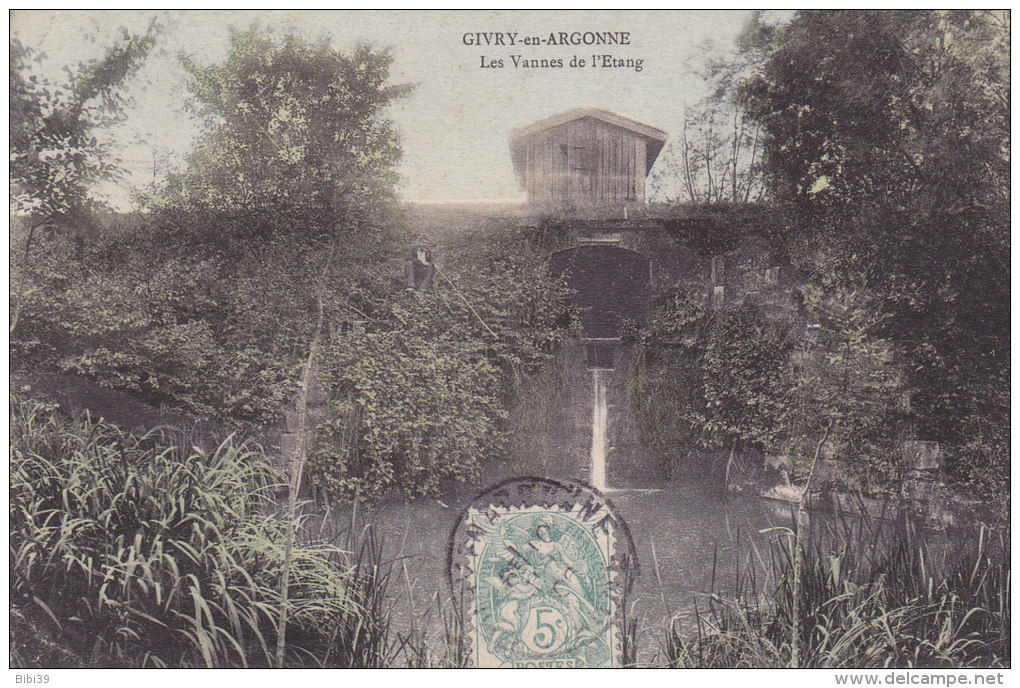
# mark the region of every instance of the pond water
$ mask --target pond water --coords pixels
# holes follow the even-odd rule
[[[628,604],[631,618],[637,620],[639,663],[659,664],[670,618],[686,632],[693,632],[695,604],[703,612],[712,593],[730,600],[753,590],[771,590],[771,547],[795,521],[792,505],[751,496],[731,495],[715,485],[694,481],[675,481],[658,490],[609,490],[607,495],[627,523],[637,550],[641,570]],[[437,595],[440,605],[446,598],[446,545],[459,513],[480,489],[462,487],[449,490],[442,499],[424,498],[406,501],[396,495],[359,514],[359,522],[373,524],[383,539],[387,558],[396,560],[397,581],[391,586],[394,630],[403,634],[430,624],[433,646],[442,632],[437,613]],[[890,523],[815,512],[802,522],[813,541],[829,548],[833,532],[850,533],[879,555],[894,526]],[[960,537],[950,532],[927,538],[930,547],[944,549]],[[337,521],[350,520],[350,513],[334,515]]]

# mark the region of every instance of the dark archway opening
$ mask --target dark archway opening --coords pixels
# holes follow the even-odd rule
[[[551,259],[551,267],[555,275],[565,275],[568,287],[573,291],[573,303],[579,309],[584,339],[618,339],[626,322],[641,326],[647,321],[650,295],[650,260],[642,254],[616,246],[600,245],[584,245],[555,252]]]

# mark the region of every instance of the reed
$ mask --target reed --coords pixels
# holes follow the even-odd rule
[[[163,446],[153,437],[134,437],[102,423],[64,418],[48,406],[11,398],[10,555],[12,604],[22,629],[73,649],[73,659],[65,653],[61,662],[89,666],[247,667],[272,665],[282,604],[280,592],[286,525],[266,515],[272,508],[273,472],[262,456],[228,438],[211,453]],[[289,620],[286,666],[321,666],[350,653],[350,636],[328,630],[355,627],[369,617],[370,603],[356,568],[346,565],[347,554],[334,545],[298,543],[293,546],[287,613]],[[27,664],[35,658],[24,641],[12,651],[12,665]]]
[[[837,519],[836,525],[800,538],[787,531],[770,541],[764,552],[753,553],[762,561],[768,589],[760,590],[757,581],[744,577],[739,595],[727,598],[713,592],[706,608],[697,609],[695,631],[683,632],[675,620],[668,624],[666,654],[669,667],[788,667],[795,662],[802,667],[824,668],[937,667],[1001,667],[1010,665],[1010,582],[1008,533],[993,533],[983,528],[965,546],[950,549],[932,543],[932,536],[906,522],[887,528],[864,519],[853,522]]]

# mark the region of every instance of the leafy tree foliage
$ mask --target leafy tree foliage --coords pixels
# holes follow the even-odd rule
[[[148,231],[140,230],[118,237],[101,237],[80,245],[64,235],[40,235],[36,257],[26,272],[27,289],[18,327],[11,333],[11,355],[16,365],[55,369],[88,377],[110,387],[130,392],[154,404],[169,404],[208,418],[267,423],[290,397],[314,322],[315,307],[306,296],[313,291],[322,254],[313,247],[300,248],[280,240],[239,261],[231,263],[216,257],[198,257],[185,251],[171,256],[147,245]]]
[[[897,443],[904,436],[908,394],[903,367],[893,344],[875,335],[884,317],[858,293],[829,294],[811,286],[805,289],[805,306],[819,325],[815,336],[807,337],[789,322],[769,319],[751,304],[711,310],[698,295],[680,289],[654,305],[652,322],[641,334],[646,351],[637,375],[636,414],[644,441],[670,464],[696,448],[750,450],[791,455],[806,474],[818,440],[827,435],[844,464],[866,490],[882,493],[898,483]]]
[[[11,212],[17,219],[12,225],[12,238],[10,332],[17,327],[31,279],[25,272],[33,268],[33,243],[40,227],[47,226],[73,235],[79,243],[93,232],[96,210],[102,206],[90,193],[97,182],[115,177],[120,170],[107,145],[96,139],[97,130],[121,119],[125,99],[121,89],[124,82],[140,65],[155,43],[158,26],[154,21],[144,35],[132,35],[125,30],[119,42],[108,48],[104,57],[66,69],[67,80],[57,83],[33,74],[29,64],[39,57],[13,37],[10,44],[10,126],[9,131]]]
[[[910,402],[919,436],[942,441],[950,450],[950,476],[983,491],[1001,491],[1008,475],[1009,341],[1009,12],[803,12],[777,34],[776,49],[761,72],[743,89],[743,103],[766,131],[765,157],[772,194],[796,218],[799,229],[788,236],[787,248],[812,280],[829,291],[857,292],[888,318],[873,334],[896,344],[906,358],[915,392]]]
[[[636,412],[644,441],[669,462],[696,447],[739,449],[752,447],[775,452],[786,438],[782,428],[789,402],[787,384],[788,360],[795,344],[788,324],[769,321],[751,305],[716,311],[705,305],[697,294],[680,289],[655,304],[651,324],[641,335],[646,351],[637,379]]]
[[[231,53],[222,65],[204,66],[189,58],[184,59],[197,105],[211,127],[183,174],[172,177],[164,194],[146,200],[164,211],[163,220],[201,240],[228,245],[242,240],[298,231],[305,235],[352,231],[375,219],[393,201],[394,167],[401,153],[393,126],[381,115],[384,108],[408,89],[386,84],[392,57],[364,46],[347,55],[324,42],[313,45],[293,36],[278,43],[257,30],[232,35]]]
[[[95,136],[96,130],[120,119],[125,99],[122,89],[124,82],[142,63],[156,42],[157,26],[154,22],[143,35],[133,35],[125,31],[119,41],[108,48],[104,57],[68,69],[65,82],[53,82],[31,72],[30,66],[36,55],[13,37],[10,44],[10,164],[12,213],[30,216],[35,224],[50,222],[79,231],[90,223],[96,203],[89,193],[97,181],[114,177],[118,172],[117,164],[106,144],[99,142]]]
[[[842,290],[827,293],[815,287],[804,287],[805,305],[817,323],[817,339],[797,347],[793,352],[785,379],[787,390],[784,403],[782,450],[795,457],[810,458],[820,437],[827,437],[844,465],[866,491],[875,492],[897,485],[902,475],[898,446],[908,430],[909,392],[901,358],[894,344],[878,335],[886,317],[864,294]]]

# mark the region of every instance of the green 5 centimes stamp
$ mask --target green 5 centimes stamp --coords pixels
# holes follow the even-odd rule
[[[605,497],[586,485],[533,478],[508,481],[476,498],[463,514],[450,540],[450,579],[455,599],[460,601],[471,667],[619,667],[626,662],[627,646],[624,598],[636,573],[636,559],[627,529]]]
[[[493,523],[490,512],[468,513],[474,532],[482,531],[474,548],[473,583],[475,593],[474,648],[479,666],[611,666],[613,638],[609,561],[612,550],[612,528],[593,529],[582,524],[577,511],[567,512],[535,506],[518,512],[510,511],[499,514]]]

